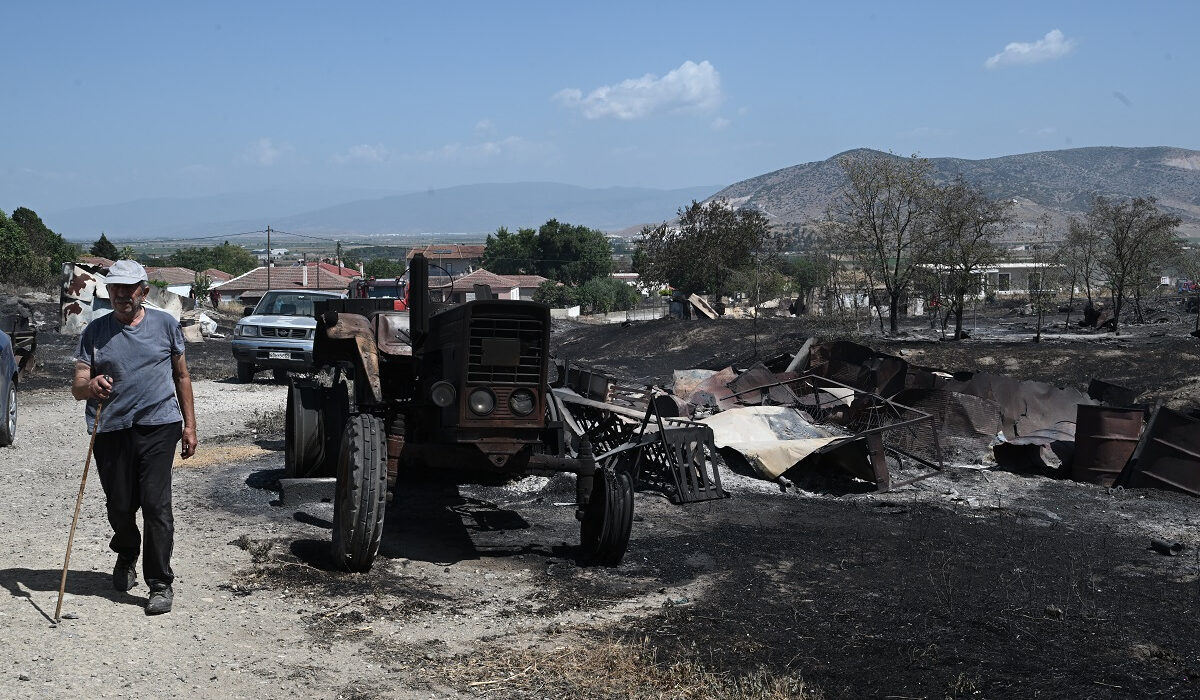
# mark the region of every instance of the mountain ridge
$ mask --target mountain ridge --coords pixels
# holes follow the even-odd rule
[[[944,182],[959,176],[982,189],[992,197],[1016,200],[1017,233],[1030,230],[1042,214],[1049,214],[1056,230],[1064,228],[1070,217],[1085,214],[1094,195],[1122,198],[1151,195],[1157,197],[1161,208],[1182,217],[1181,234],[1190,237],[1200,236],[1200,151],[1167,146],[1139,147],[1099,146],[1026,153],[982,159],[968,159],[948,157],[930,158],[936,180]],[[845,151],[825,160],[789,166],[729,185],[710,199],[725,198],[734,205],[757,208],[779,225],[806,226],[819,221],[843,184],[843,175],[838,159],[869,154],[900,156],[863,148]]]

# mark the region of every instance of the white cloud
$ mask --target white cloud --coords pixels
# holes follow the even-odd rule
[[[985,66],[990,69],[1008,65],[1020,65],[1031,64],[1063,57],[1070,53],[1076,46],[1075,40],[1067,39],[1060,30],[1054,29],[1046,34],[1043,38],[1035,42],[1013,42],[1006,45],[1003,51],[992,56],[985,61]]]
[[[358,144],[350,147],[345,153],[335,154],[333,158],[334,162],[341,164],[356,162],[365,163],[383,163],[389,158],[389,150],[381,144]]]
[[[490,119],[484,118],[477,122],[474,128],[475,133],[481,135],[490,134],[494,132],[494,128]]]
[[[732,123],[729,119],[721,117],[717,117],[712,121],[710,125],[713,130],[721,130],[726,128]]]
[[[274,144],[272,139],[263,137],[248,145],[241,157],[244,162],[248,162],[263,167],[268,167],[278,162],[281,157],[291,152],[292,148],[287,144]]]
[[[706,59],[698,64],[689,60],[660,78],[652,74],[596,88],[585,96],[580,89],[566,88],[555,94],[552,98],[570,108],[579,109],[587,120],[611,117],[623,120],[634,120],[660,113],[684,110],[707,110],[715,108],[723,99],[719,74]]]
[[[528,141],[517,136],[511,136],[504,139],[468,144],[455,142],[430,150],[408,154],[403,157],[407,160],[428,162],[461,161],[480,161],[504,157],[512,159],[522,159],[542,156],[548,152],[548,147],[544,144]]]

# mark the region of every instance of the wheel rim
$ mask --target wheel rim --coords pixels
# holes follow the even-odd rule
[[[10,383],[7,402],[7,426],[10,437],[15,434],[17,415],[17,402],[15,386]]]

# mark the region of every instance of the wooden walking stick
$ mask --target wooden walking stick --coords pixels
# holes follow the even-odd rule
[[[68,568],[74,536],[83,498],[94,445],[100,421],[103,404],[98,401],[95,419],[85,462],[85,467],[81,481],[66,550],[61,578],[57,604],[54,617],[55,623],[61,622],[61,611],[65,589]]]

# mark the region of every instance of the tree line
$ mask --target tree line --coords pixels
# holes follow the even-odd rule
[[[686,293],[724,295],[743,291],[755,305],[784,291],[798,292],[802,301],[819,288],[884,305],[891,332],[897,332],[901,306],[911,293],[925,294],[954,318],[953,338],[961,338],[966,301],[982,292],[985,271],[1009,257],[1002,240],[1016,227],[1011,200],[992,197],[977,186],[960,179],[937,183],[931,162],[924,158],[874,154],[844,157],[840,163],[845,179],[819,227],[775,227],[762,212],[738,209],[719,199],[679,209],[677,221],[643,228],[634,253],[634,268],[644,281],[666,285]],[[1139,197],[1123,202],[1096,195],[1086,216],[1071,220],[1068,234],[1055,236],[1050,221],[1044,217],[1034,228],[1032,244],[1037,286],[1031,293],[1040,312],[1054,300],[1049,290],[1060,284],[1070,290],[1082,287],[1089,302],[1100,287],[1109,290],[1117,319],[1131,299],[1140,321],[1143,298],[1158,285],[1160,270],[1171,265],[1193,279],[1200,277],[1200,251],[1185,251],[1177,232],[1181,218],[1160,211],[1154,197]],[[798,246],[804,247],[801,256],[784,254]]]

